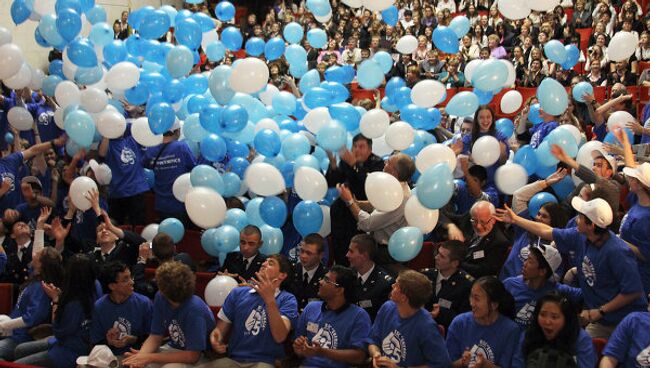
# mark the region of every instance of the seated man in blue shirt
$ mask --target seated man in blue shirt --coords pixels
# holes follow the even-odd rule
[[[362,364],[366,357],[366,350],[368,335],[371,325],[370,318],[366,311],[360,307],[351,303],[354,299],[356,292],[356,272],[351,269],[337,265],[320,280],[318,295],[324,301],[315,301],[309,302],[300,316],[296,329],[296,339],[293,344],[294,351],[300,356],[304,357],[303,366],[328,368]]]

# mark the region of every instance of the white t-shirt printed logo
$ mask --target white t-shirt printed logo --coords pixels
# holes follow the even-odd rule
[[[642,368],[650,367],[650,346],[648,346],[639,353],[636,358],[637,366],[638,367],[644,367]]]
[[[264,309],[262,306],[258,306],[251,311],[245,322],[246,333],[251,335],[256,336],[262,331],[266,328],[267,317]]]
[[[477,358],[479,354],[483,356],[487,361],[488,359],[491,363],[495,361],[494,353],[491,347],[485,340],[481,339],[478,344],[476,344],[470,349],[471,358],[469,366],[473,366],[476,362]]]
[[[54,112],[50,111],[40,113],[37,119],[40,124],[43,125],[49,125],[50,121],[52,120],[54,116]]]
[[[530,324],[530,320],[534,312],[534,310],[536,306],[536,301],[532,301],[526,304],[517,312],[516,319],[517,324],[528,325]]]
[[[407,348],[405,339],[398,330],[393,330],[383,339],[382,344],[382,350],[385,356],[389,358],[398,364],[403,361],[406,361]]]
[[[121,339],[125,336],[127,336],[131,334],[131,323],[127,320],[122,317],[118,317],[118,318],[113,324],[113,328],[117,329],[119,333],[119,338]]]
[[[5,173],[0,174],[0,182],[3,181],[5,180],[3,179],[9,179],[11,183],[10,186],[10,188],[8,192],[13,192],[15,189],[15,176],[13,173],[7,172],[3,172]]]
[[[318,331],[316,335],[312,339],[312,343],[316,344],[321,347],[327,349],[338,349],[338,337],[335,329],[330,324],[326,323]]]
[[[174,343],[174,344],[178,346],[183,347],[185,346],[185,339],[184,334],[181,328],[179,323],[175,319],[170,322],[168,329],[169,334],[170,338]]]
[[[521,249],[518,256],[519,258],[522,262],[527,260],[528,257],[530,252],[530,247],[528,246],[526,246],[522,248]]]
[[[584,256],[582,266],[582,272],[585,278],[586,283],[591,287],[595,286],[596,280],[596,271],[594,266],[588,256]]]
[[[126,165],[133,165],[135,162],[135,154],[130,148],[126,147],[124,147],[121,152],[120,157],[121,162]]]

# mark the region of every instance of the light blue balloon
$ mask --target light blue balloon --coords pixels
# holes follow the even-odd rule
[[[319,87],[314,87],[309,90],[303,97],[304,103],[308,108],[313,109],[320,107],[325,107],[332,103],[332,94],[327,90],[323,88]]]
[[[89,11],[93,8],[95,4],[95,0],[79,0],[80,6],[83,13],[87,13]],[[35,1],[37,0],[33,0]]]
[[[222,253],[226,253],[231,252],[236,249],[239,244],[239,231],[231,226],[225,225],[218,228],[207,229],[201,236],[201,244],[205,252],[212,256],[217,257]]]
[[[488,91],[484,91],[474,88],[473,92],[479,99],[479,104],[481,105],[485,105],[489,104],[492,100],[494,95],[492,92]]]
[[[194,20],[198,23],[201,29],[202,33],[210,32],[215,30],[215,23],[213,19],[208,15],[202,12],[194,12],[191,17]]]
[[[128,103],[135,105],[141,105],[147,102],[149,95],[149,90],[145,85],[141,83],[137,83],[135,86],[125,91],[124,95]]]
[[[458,38],[455,32],[451,28],[439,25],[434,30],[432,35],[434,44],[437,48],[446,53],[453,54],[458,53],[459,49],[459,45]]]
[[[223,160],[227,152],[227,146],[223,138],[215,134],[210,134],[200,142],[201,155],[209,161],[214,162],[219,162]]]
[[[389,96],[386,96],[382,99],[381,104],[381,108],[383,109],[387,112],[392,113],[398,111],[398,107],[387,97]]]
[[[246,202],[246,215],[248,220],[250,224],[260,227],[267,224],[262,220],[259,212],[259,208],[263,200],[264,199],[260,197],[256,197]]]
[[[206,54],[208,58],[211,62],[217,62],[223,59],[225,55],[226,49],[222,42],[217,40],[209,43],[206,47]]]
[[[97,46],[104,47],[112,42],[114,38],[114,32],[112,28],[107,24],[103,22],[99,23],[95,23],[91,28],[88,38],[93,44]]]
[[[348,89],[341,84],[337,82],[333,82],[323,81],[320,86],[330,92],[331,98],[331,104],[346,102],[350,95]]]
[[[458,39],[462,38],[465,35],[469,32],[470,28],[470,21],[465,15],[460,15],[453,18],[450,23],[449,26],[453,31]]]
[[[559,41],[554,39],[548,41],[544,46],[544,53],[546,57],[555,63],[560,64],[564,64],[567,60],[567,51],[564,45]]]
[[[212,103],[201,108],[199,115],[199,121],[202,127],[206,130],[211,133],[218,134],[222,132],[221,125],[222,117],[224,108],[216,104]]]
[[[384,51],[379,51],[374,54],[372,59],[376,61],[380,66],[383,73],[385,74],[391,71],[394,62],[391,55],[388,53]]]
[[[405,87],[406,87],[406,83],[403,78],[397,77],[393,77],[386,83],[385,92],[387,97],[391,99],[393,99],[394,95],[400,88]]]
[[[593,86],[588,82],[582,81],[573,86],[572,93],[574,99],[579,102],[585,103],[585,101],[583,97],[585,94],[592,95],[593,95],[594,91]]]
[[[240,31],[234,27],[230,26],[222,31],[221,36],[221,40],[223,44],[228,50],[233,51],[237,51],[242,48],[243,41],[243,37]]]
[[[299,233],[304,237],[309,234],[313,233],[317,233],[322,225],[323,217],[323,213],[321,208],[316,202],[310,201],[301,201],[296,206],[293,211],[292,217],[294,226]]]
[[[104,62],[111,66],[127,59],[127,51],[126,46],[122,40],[114,40],[104,46],[103,50]]]
[[[269,225],[276,228],[279,228],[283,226],[287,218],[288,211],[285,202],[281,199],[275,196],[268,196],[270,197],[265,197],[260,205],[260,215],[263,220]]]
[[[573,158],[577,157],[578,150],[578,146],[576,141],[574,137],[569,130],[562,129],[553,129],[544,139],[544,141],[548,141],[549,145],[557,145],[561,147],[565,152],[569,156]]]
[[[92,8],[85,13],[86,17],[90,23],[94,25],[99,23],[103,23],[106,22],[107,18],[106,12],[103,6],[99,5],[94,5]]]
[[[294,162],[294,173],[298,168],[303,167],[310,167],[316,170],[320,170],[320,168],[319,159],[313,155],[308,154],[304,154],[297,157]]]
[[[336,82],[343,84],[348,84],[352,82],[356,73],[353,67],[348,65],[342,67],[334,65],[325,70],[325,81]]]
[[[150,107],[148,103],[148,112],[147,114],[149,126],[151,130],[154,134],[162,134],[170,130],[174,123],[175,119],[175,113],[171,105],[165,102],[160,102],[162,103],[157,103],[151,106]]]
[[[291,44],[295,44],[300,43],[304,35],[304,31],[301,25],[295,22],[291,22],[284,27],[283,34],[284,38]]]
[[[393,5],[391,5],[391,6],[381,12],[381,14],[383,22],[392,27],[394,27],[397,23],[399,18],[398,9]]]
[[[301,92],[305,94],[312,88],[320,86],[320,75],[317,69],[312,69],[303,75],[303,76],[300,80],[298,85]]]
[[[296,97],[291,93],[285,91],[281,91],[273,96],[272,101],[272,105],[275,112],[286,115],[292,115],[296,108]]]
[[[541,109],[542,109],[547,113],[551,115],[558,116],[564,113],[568,106],[568,97],[566,89],[556,80],[552,78],[545,78],[541,83],[537,90],[537,95]]]
[[[220,1],[215,8],[215,13],[217,17],[220,21],[226,22],[231,20],[235,17],[236,9],[233,4],[227,1]]]
[[[274,37],[267,41],[264,47],[265,58],[269,61],[273,61],[279,59],[285,52],[285,44],[284,40],[280,37]]]
[[[222,175],[222,177],[224,184],[223,197],[226,198],[235,196],[240,190],[241,184],[241,180],[237,174],[231,172],[227,172]]]
[[[575,44],[565,45],[566,54],[567,54],[566,60],[562,65],[563,70],[568,70],[572,68],[578,63],[580,56],[580,51],[579,49]]]
[[[449,115],[464,116],[471,116],[475,113],[479,106],[479,102],[478,98],[474,93],[467,91],[463,91],[454,95],[449,102],[446,107],[446,111]]]
[[[559,182],[552,185],[553,190],[558,198],[562,200],[566,199],[573,191],[575,188],[575,184],[574,184],[570,175],[567,175]]]
[[[607,143],[612,145],[616,145],[620,147],[621,147],[621,145],[617,138],[615,136],[612,131],[609,131],[603,140],[604,143]],[[627,136],[629,141],[633,141],[634,137],[634,134],[631,129],[627,128],[623,128]]]
[[[230,87],[229,78],[232,72],[232,68],[227,65],[220,65],[211,72],[209,80],[209,87],[211,94],[219,104],[227,104],[233,97],[236,93]]]
[[[170,50],[166,57],[166,68],[170,75],[174,78],[179,78],[189,74],[194,64],[194,60],[193,53],[187,47],[182,45],[178,45]]]
[[[81,30],[82,24],[80,15],[72,9],[62,9],[58,14],[56,18],[56,27],[60,35],[67,41],[71,41],[78,35]],[[45,37],[47,41],[49,39]],[[45,36],[47,35],[41,34]]]
[[[395,105],[400,110],[412,103],[411,96],[411,88],[405,86],[400,88],[391,96],[389,98]]]
[[[550,146],[548,141],[544,141],[536,148],[536,154],[538,165],[538,169],[541,165],[541,167],[548,167],[557,165],[559,161],[550,151]]]
[[[164,233],[170,236],[174,243],[179,243],[182,239],[184,235],[185,230],[182,222],[175,218],[167,218],[162,221],[159,225],[158,229],[158,233]]]
[[[233,208],[226,211],[226,216],[224,220],[224,225],[234,226],[240,232],[244,227],[248,225],[249,223],[246,212],[238,208]]]
[[[81,38],[77,38],[68,44],[67,51],[68,57],[72,63],[80,67],[86,67],[88,68],[96,66],[98,61],[95,53],[94,46],[88,39]]]
[[[224,191],[224,183],[222,178],[218,171],[214,167],[206,165],[196,165],[191,171],[190,176],[190,180],[193,187],[204,187],[209,188],[222,195]]]
[[[202,38],[202,31],[200,26],[194,19],[186,18],[179,22],[176,23],[175,31],[174,35],[178,43],[184,45],[193,50],[198,49],[201,44]],[[164,17],[168,20],[168,16]]]
[[[400,110],[400,119],[407,122],[411,124],[412,127],[419,129],[429,129],[431,124],[431,116],[426,108],[421,107],[414,104],[408,104]]]
[[[501,89],[506,82],[508,77],[508,69],[506,65],[498,59],[489,59],[481,62],[474,70],[471,80],[473,86],[477,89],[484,91],[495,91]]]
[[[260,227],[262,235],[262,239],[263,243],[261,248],[259,250],[261,254],[268,255],[279,254],[282,249],[284,241],[283,240],[283,234],[281,230],[277,228],[272,227],[268,225],[264,225]]]
[[[308,9],[316,16],[323,17],[330,13],[332,10],[328,0],[307,0],[306,4]]]
[[[202,127],[199,118],[199,114],[194,113],[190,115],[186,118],[182,128],[183,134],[185,137],[187,139],[194,142],[199,142],[207,136],[210,133]]]
[[[285,50],[285,57],[287,61],[288,61],[290,65],[300,65],[307,62],[307,53],[305,49],[301,46],[296,44],[293,44],[288,46]]]
[[[87,112],[80,110],[75,110],[65,115],[64,122],[64,127],[67,134],[74,142],[83,147],[88,147],[92,144],[95,133],[95,125],[91,117]]]
[[[311,147],[308,139],[302,134],[294,133],[285,138],[282,144],[281,150],[283,155],[287,160],[292,161],[303,155],[308,155]]]
[[[164,11],[159,9],[154,11],[145,14],[138,30],[140,36],[146,39],[157,39],[161,37],[167,33],[171,25],[171,21],[168,14]]]
[[[327,35],[325,31],[319,28],[313,28],[307,32],[307,39],[312,47],[319,49],[325,48],[326,44],[327,46],[328,39]]]
[[[255,150],[261,154],[267,157],[273,157],[277,156],[280,152],[281,148],[281,140],[279,135],[274,131],[270,129],[263,129],[258,131],[253,140]]]
[[[355,131],[358,129],[361,115],[357,109],[352,105],[348,103],[338,103],[330,106],[329,111],[332,118],[341,122],[344,126],[347,131]]]
[[[536,170],[538,165],[537,162],[537,157],[534,149],[529,145],[524,145],[517,150],[514,157],[514,163],[521,165],[525,168],[529,176],[533,174]]]
[[[527,116],[529,121],[530,121],[535,125],[540,123],[544,121],[543,120],[540,114],[540,105],[541,104],[538,103],[530,105],[529,112]]]
[[[533,196],[530,200],[528,204],[528,210],[531,218],[535,218],[538,214],[539,210],[544,204],[552,202],[553,203],[558,203],[557,198],[550,193],[546,192],[539,192]]]
[[[345,146],[347,139],[347,132],[344,126],[339,122],[335,120],[331,120],[322,127],[317,131],[316,139],[320,147],[327,151],[336,152]]]
[[[59,83],[63,81],[62,78],[57,75],[50,75],[46,77],[45,77],[43,81],[42,88],[43,92],[46,96],[53,97],[55,92],[56,87]]]
[[[170,27],[174,27],[175,25],[175,17],[177,16],[178,12],[173,6],[168,5],[164,5],[160,7],[160,10],[164,11],[168,16],[170,20]]]
[[[399,262],[408,262],[417,256],[422,249],[423,239],[423,235],[418,227],[407,226],[399,229],[392,234],[389,240],[388,246],[388,250],[392,258]]]
[[[246,42],[245,47],[246,52],[248,55],[257,57],[264,53],[265,44],[264,40],[258,37],[252,37]]]
[[[453,175],[449,167],[446,163],[439,163],[428,168],[421,175],[416,184],[417,192],[416,194],[421,204],[427,208],[432,209],[439,209],[448,203],[452,196],[454,191]]]
[[[193,74],[183,80],[183,84],[186,92],[186,94],[203,94],[209,87],[209,83],[208,78],[201,74]]]
[[[232,105],[227,107],[223,110],[222,117],[221,126],[225,132],[233,133],[237,133],[242,131],[246,127],[249,118],[246,109],[239,105]]]
[[[374,89],[379,87],[383,83],[384,79],[384,74],[381,66],[376,60],[370,59],[362,62],[359,66],[357,74],[357,77],[360,87],[366,89]]]
[[[511,137],[514,132],[514,125],[512,121],[510,119],[506,118],[500,118],[502,119],[498,119],[495,123],[496,130],[501,133],[504,137]]]

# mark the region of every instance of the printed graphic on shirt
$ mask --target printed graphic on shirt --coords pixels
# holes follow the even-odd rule
[[[398,330],[393,330],[383,339],[382,343],[382,347],[383,355],[389,358],[394,361],[398,364],[403,361],[406,361],[407,352],[407,348],[405,339]]]
[[[245,322],[245,333],[250,335],[257,336],[261,331],[265,330],[267,321],[266,313],[263,306],[258,306],[252,310]]]
[[[40,114],[37,119],[39,124],[44,125],[49,125],[50,121],[54,118],[54,112],[52,111],[48,111]]]
[[[127,320],[122,317],[118,317],[118,319],[114,322],[113,327],[113,328],[118,329],[117,330],[119,334],[118,338],[120,339],[131,334],[131,325],[130,321]]]
[[[338,349],[338,336],[335,329],[329,323],[325,323],[319,330],[317,334],[312,338],[312,343],[316,344],[321,347],[327,349]]]
[[[168,330],[170,338],[175,345],[180,347],[184,347],[185,345],[185,337],[183,332],[178,321],[174,319],[169,323]]]
[[[469,366],[472,366],[476,364],[478,355],[482,355],[485,359],[491,362],[495,361],[494,353],[490,345],[485,340],[481,339],[478,344],[476,344],[470,349],[471,358]]]
[[[645,368],[650,367],[650,346],[648,346],[639,353],[636,358],[637,366],[637,367],[641,367]]]
[[[585,278],[585,280],[590,287],[594,286],[596,282],[596,271],[594,266],[588,256],[584,256],[582,266],[582,272]]]
[[[295,247],[290,249],[288,253],[288,257],[289,261],[293,262],[297,262],[299,259],[299,246],[297,246]]]
[[[528,256],[529,256],[530,250],[529,246],[522,247],[518,255],[519,258],[522,262],[527,260]]]
[[[135,154],[130,148],[126,147],[124,147],[121,152],[120,157],[121,162],[126,165],[133,165],[135,162]]]
[[[536,306],[536,301],[532,301],[527,303],[518,311],[515,322],[521,325],[529,325],[530,323],[531,318],[534,312],[534,310]]]
[[[1,178],[3,182],[5,179],[9,179],[11,184],[9,189],[8,192],[13,192],[15,189],[15,177],[13,173],[7,172],[3,172],[5,173],[0,174],[0,178]]]

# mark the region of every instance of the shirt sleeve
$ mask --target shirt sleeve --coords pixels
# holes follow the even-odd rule
[[[31,327],[40,323],[48,319],[48,316],[50,312],[50,300],[45,293],[39,290],[33,293],[32,294],[28,304],[25,312],[21,316],[27,327]]]
[[[565,229],[554,228],[552,231],[553,239],[555,242],[558,250],[562,253],[568,253],[576,248],[581,245],[580,238],[577,228],[573,228]]]
[[[185,333],[186,340],[185,343],[185,351],[202,351],[206,349],[207,337],[209,332],[201,311],[197,309],[204,306],[197,304],[198,305],[188,312],[185,318],[182,329]]]
[[[618,278],[621,294],[631,294],[641,292],[644,290],[640,275],[638,271],[638,266],[635,260],[634,256],[629,248],[622,248],[621,252],[624,253],[619,257],[607,257],[608,263],[614,277]]]
[[[358,227],[361,231],[370,232],[382,229],[402,219],[404,215],[404,207],[406,199],[399,208],[389,212],[384,212],[376,210],[369,214],[361,209],[358,215]]]
[[[576,354],[578,361],[578,368],[591,368],[596,366],[597,361],[597,357],[594,349],[592,340],[589,336],[585,331],[581,329],[579,335],[578,340],[576,346]]]
[[[298,310],[296,298],[292,294],[286,293],[287,297],[284,298],[280,304],[279,309],[281,316],[286,317],[290,321],[292,326],[295,326],[298,316]]]
[[[151,331],[150,329],[152,335],[165,336],[166,327],[164,324],[164,319],[165,301],[161,294],[157,293],[154,300],[153,311],[153,316],[151,322]]]
[[[233,323],[231,322],[234,318],[234,312],[236,309],[237,300],[241,290],[233,289],[226,298],[222,307],[219,313],[219,318],[223,320],[222,316],[224,316],[228,319],[224,322]]]
[[[105,330],[98,306],[95,303],[95,308],[93,308],[91,328],[90,329],[90,338],[92,344],[97,344],[102,343],[106,341],[106,337]]]
[[[619,363],[623,363],[627,354],[629,348],[632,344],[634,324],[634,315],[629,315],[625,318],[624,318],[616,328],[610,337],[603,351],[603,356],[608,356],[616,359]]]
[[[354,321],[350,335],[350,343],[351,347],[361,349],[366,349],[369,342],[369,333],[371,329],[371,323],[370,318],[368,314],[364,309],[360,309]]]
[[[421,325],[421,334],[424,338],[420,340],[421,346],[421,350],[424,354],[427,366],[434,367],[451,366],[451,361],[443,340],[437,328],[435,321],[432,320],[432,324],[425,324]]]
[[[452,362],[460,359],[464,350],[463,343],[461,340],[461,333],[463,329],[462,322],[460,321],[463,317],[463,315],[459,315],[454,319],[449,327],[447,334],[446,345],[449,356]]]

